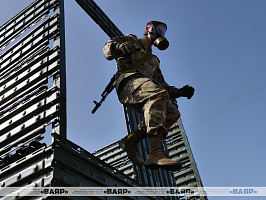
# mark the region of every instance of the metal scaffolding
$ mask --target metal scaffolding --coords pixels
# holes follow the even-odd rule
[[[201,180],[193,157],[191,151],[185,132],[182,125],[181,120],[178,120],[176,124],[169,130],[169,134],[165,141],[165,149],[169,154],[170,157],[180,159],[184,165],[183,169],[174,173],[159,169],[160,170],[149,170],[142,166],[133,165],[127,157],[126,153],[119,146],[119,141],[113,143],[95,152],[94,155],[98,157],[114,167],[122,171],[137,181],[141,185],[153,187],[164,186],[187,186],[202,187]],[[84,10],[102,29],[107,35],[111,38],[123,35],[122,33],[106,15],[92,0],[76,0],[78,3]],[[143,120],[143,117],[137,113],[124,106],[124,111],[127,129],[128,133],[136,129],[138,124]],[[144,159],[148,156],[149,146],[148,139],[145,139],[139,143],[138,148],[139,153]],[[186,181],[184,184],[182,177],[185,177]]]
[[[1,187],[14,187],[27,188],[52,186],[74,186],[78,187],[89,186],[177,186],[182,186],[189,183],[200,187],[201,183],[191,151],[181,124],[171,129],[169,136],[166,140],[165,147],[171,157],[181,157],[186,167],[183,171],[175,173],[162,170],[152,171],[132,164],[128,159],[125,152],[121,149],[116,142],[92,154],[67,139],[66,128],[66,77],[64,0],[37,0],[0,27],[0,161],[0,181]],[[123,34],[92,0],[76,0],[79,4],[105,32],[110,38]],[[127,129],[130,133],[143,118],[143,117],[125,107],[124,108]],[[139,197],[69,197],[67,199],[141,199]],[[139,154],[145,158],[148,154],[148,140],[144,140],[139,145]],[[142,199],[179,199],[176,197],[143,197]],[[51,146],[43,142],[44,134],[48,134],[51,140]],[[39,197],[31,198],[17,195],[16,199],[44,199],[45,195]],[[56,196],[49,199],[58,199]]]

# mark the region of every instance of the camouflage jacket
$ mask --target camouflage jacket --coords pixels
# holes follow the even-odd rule
[[[106,43],[103,47],[103,53],[107,60],[111,60],[115,59],[117,67],[116,80],[116,89],[118,90],[119,85],[121,81],[127,78],[136,74],[140,74],[158,84],[167,90],[171,88],[165,81],[159,67],[160,66],[160,62],[157,56],[153,55],[151,48],[148,47],[142,39],[138,39],[135,35],[127,35],[113,38]],[[137,51],[133,53],[130,57],[121,57],[115,53],[114,49],[117,43],[129,42],[135,45],[137,49]]]

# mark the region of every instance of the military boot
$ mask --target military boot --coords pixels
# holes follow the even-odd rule
[[[164,151],[163,142],[163,133],[159,133],[156,135],[152,136],[149,138],[150,146],[150,152],[144,164],[145,167],[152,170],[160,168],[170,171],[174,171],[179,170],[182,168],[182,164],[179,160],[169,159],[166,155]]]
[[[143,159],[140,156],[137,150],[137,145],[139,141],[147,137],[147,134],[144,132],[138,129],[135,130],[130,133],[130,134],[123,138],[120,142],[120,146],[126,151],[129,158],[133,163],[139,165],[143,165],[144,163]]]

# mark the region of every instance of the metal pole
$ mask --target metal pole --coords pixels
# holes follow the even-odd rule
[[[65,41],[65,26],[64,5],[64,0],[59,0],[59,7],[54,11],[55,15],[57,12],[59,15],[60,25],[59,23],[60,28],[59,33],[59,38],[55,39],[54,44],[54,46],[59,46],[60,48],[60,72],[58,76],[54,78],[54,85],[58,86],[60,89],[60,93],[59,102],[60,106],[59,113],[59,122],[55,122],[53,125],[53,133],[57,133],[61,136],[65,138],[67,137],[67,128],[66,101],[66,62]]]

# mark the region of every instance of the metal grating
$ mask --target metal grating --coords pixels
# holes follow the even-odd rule
[[[49,14],[49,10],[53,9],[55,5],[55,3],[59,3],[55,0],[52,0],[48,1],[36,1],[29,6],[5,24],[1,26],[0,31],[0,49],[3,50],[6,46],[14,41],[14,40],[28,29],[35,25],[36,23],[44,18]]]
[[[65,52],[64,39],[63,14],[61,9],[63,6],[63,0],[36,0],[30,5],[2,26],[0,28],[0,47],[1,51],[0,60],[0,183],[1,187],[40,187],[49,186],[53,177],[52,161],[54,160],[53,149],[42,141],[46,132],[51,135],[47,129],[49,124],[52,128],[52,132],[66,137],[65,126],[66,126],[65,117],[65,76]],[[16,198],[25,198],[18,195]],[[11,199],[7,197],[3,199]],[[52,136],[50,140],[52,143]]]
[[[181,120],[179,119],[176,123],[176,124],[172,126],[168,132],[168,135],[165,141],[170,158],[175,159],[180,159],[183,165],[183,168],[179,171],[174,172],[174,176],[177,187],[203,187],[203,185],[196,165],[190,146]],[[204,200],[208,198],[205,196],[203,197],[194,197],[194,199],[199,199]],[[182,197],[184,198],[179,198],[181,199],[185,199],[188,197]]]
[[[65,80],[64,9],[64,0],[37,0],[0,28],[1,49],[0,62],[0,164],[0,189],[6,187],[17,187],[30,189],[34,187],[59,186],[137,186],[138,184],[132,179],[99,159],[75,144],[66,139],[66,126],[65,93],[66,89]],[[7,196],[0,199],[59,199],[56,197],[49,197],[45,195],[36,197],[20,196],[18,189],[13,196]],[[140,197],[66,197],[65,199],[136,199]],[[42,142],[46,132],[51,133],[46,129],[49,124],[52,128],[52,144],[48,146]],[[142,199],[165,199],[162,197],[143,197]]]

